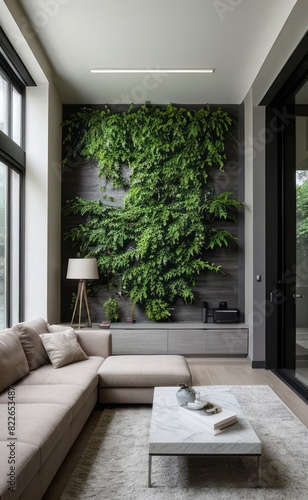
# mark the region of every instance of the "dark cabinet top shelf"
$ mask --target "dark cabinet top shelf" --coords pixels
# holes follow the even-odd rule
[[[172,330],[195,330],[199,329],[203,330],[214,329],[245,329],[249,326],[245,323],[214,323],[192,322],[158,322],[160,323],[152,322],[136,322],[134,323],[120,322],[118,323],[113,323],[109,326],[111,330],[125,329],[130,330]]]

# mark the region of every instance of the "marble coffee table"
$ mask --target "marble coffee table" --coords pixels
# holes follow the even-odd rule
[[[148,487],[151,487],[152,457],[165,455],[172,456],[186,455],[225,456],[256,456],[258,469],[258,486],[261,487],[261,443],[244,413],[238,401],[227,386],[216,387],[204,386],[195,387],[200,393],[200,398],[237,412],[238,422],[220,434],[214,435],[199,426],[193,424],[181,415],[176,397],[177,387],[155,387],[150,430],[149,441]]]

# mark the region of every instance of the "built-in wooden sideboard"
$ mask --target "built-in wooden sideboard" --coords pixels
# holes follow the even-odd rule
[[[112,335],[112,351],[114,355],[127,354],[177,354],[197,356],[248,356],[248,325],[243,323],[229,324],[186,322],[165,323],[137,322],[132,324],[128,323],[113,323],[110,328]]]

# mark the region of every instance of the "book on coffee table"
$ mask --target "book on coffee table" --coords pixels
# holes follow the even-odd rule
[[[188,408],[183,406],[179,406],[179,410],[182,415],[188,420],[192,423],[198,425],[207,431],[215,435],[227,430],[231,426],[237,422],[237,414],[232,411],[227,409],[223,409],[218,413],[211,415],[205,413],[204,409],[198,410],[192,410]]]

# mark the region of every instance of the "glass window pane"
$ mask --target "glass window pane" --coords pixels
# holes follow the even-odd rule
[[[19,320],[20,288],[20,175],[13,170],[10,170],[10,196],[11,200],[10,207],[10,324],[16,324]]]
[[[21,146],[21,129],[22,107],[22,97],[20,93],[14,88],[13,90],[12,111],[12,138],[17,144]]]
[[[7,323],[6,318],[7,297],[6,296],[7,270],[7,263],[6,265],[7,257],[7,174],[8,170],[6,166],[2,163],[0,163],[0,328],[1,330],[5,328]]]
[[[9,129],[9,85],[8,83],[3,77],[0,72],[0,130],[1,130],[7,135],[8,135]]]

